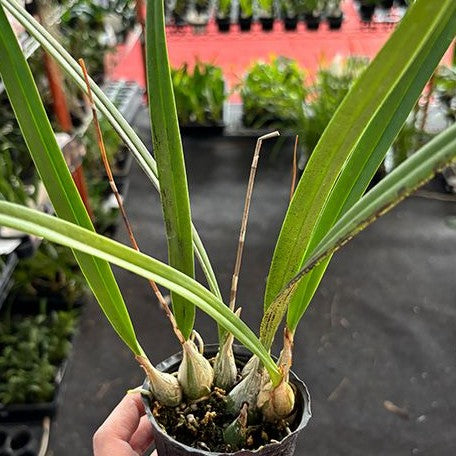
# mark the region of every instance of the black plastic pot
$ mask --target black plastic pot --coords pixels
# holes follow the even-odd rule
[[[318,30],[321,20],[321,15],[316,15],[311,13],[307,13],[304,15],[304,19],[306,24],[306,28],[313,31]]]
[[[175,440],[165,433],[155,420],[150,409],[150,399],[146,396],[142,396],[148,417],[152,425],[158,456],[262,456],[291,456],[294,454],[297,438],[299,434],[307,424],[311,416],[310,405],[310,396],[306,386],[294,373],[291,373],[291,381],[296,389],[296,404],[293,421],[290,426],[292,432],[278,443],[272,443],[255,450],[241,450],[234,453],[227,453],[211,452],[190,447]],[[182,352],[172,356],[158,365],[157,368],[162,371],[171,373],[177,371],[179,365],[182,359]],[[251,356],[250,352],[243,347],[239,346],[233,346],[237,363],[239,367],[243,367]],[[209,358],[214,357],[218,350],[218,345],[207,345],[205,348],[205,356]],[[149,390],[149,385],[147,378],[143,385],[144,389]]]
[[[394,0],[381,0],[381,4],[382,8],[387,9],[391,9],[393,6]]]
[[[223,122],[219,122],[221,123],[210,125],[192,124],[180,125],[179,127],[182,135],[194,137],[203,138],[210,136],[219,136],[223,135],[224,130],[225,126]]]
[[[229,17],[216,17],[216,21],[218,28],[219,32],[226,33],[230,31],[230,25],[231,25]]]
[[[247,32],[251,30],[252,20],[252,16],[247,17],[243,17],[240,15],[238,19],[240,30],[240,31],[245,32]]]
[[[338,16],[327,16],[326,21],[327,19],[328,25],[330,30],[336,30],[340,29],[343,21],[343,14],[342,14]]]
[[[298,17],[299,16],[288,17],[290,16],[285,16],[283,20],[284,24],[284,29],[287,31],[294,31],[297,29]]]
[[[261,17],[260,19],[261,27],[262,25],[262,30],[268,32],[273,30],[274,24],[274,18],[272,17]]]
[[[181,15],[181,14],[174,12],[173,11],[172,17],[173,15],[174,25],[177,27],[182,27],[186,25],[185,14],[185,13]]]
[[[361,3],[360,6],[359,11],[361,19],[364,22],[371,22],[372,20],[373,15],[375,11],[375,5],[373,4],[365,4]]]

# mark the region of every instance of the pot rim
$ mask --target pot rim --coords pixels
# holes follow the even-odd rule
[[[154,432],[158,432],[163,438],[170,439],[183,450],[187,451],[190,455],[198,453],[203,456],[241,456],[256,455],[265,449],[272,449],[275,447],[279,447],[302,431],[312,416],[311,411],[311,401],[310,394],[306,385],[293,371],[290,371],[290,382],[301,392],[303,401],[301,419],[294,430],[280,441],[267,444],[253,450],[242,449],[235,452],[224,453],[208,451],[192,447],[180,442],[172,437],[157,423],[150,407],[150,400],[147,395],[141,394],[147,415],[151,423],[154,428]],[[161,371],[167,371],[173,365],[182,361],[182,352],[178,352],[158,364],[156,368]],[[249,357],[252,355],[245,347],[234,344],[233,349],[235,355]],[[218,344],[205,344],[205,351],[210,357],[215,356],[218,350]],[[143,384],[144,389],[149,390],[149,381],[147,376]]]

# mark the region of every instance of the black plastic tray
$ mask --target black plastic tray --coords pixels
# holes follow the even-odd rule
[[[43,427],[41,422],[30,422],[25,424],[13,423],[8,423],[0,424],[0,455],[5,456],[37,456],[39,451],[43,434]]]
[[[61,384],[67,367],[68,359],[61,364],[55,379],[55,389],[52,401],[43,403],[29,404],[12,404],[4,405],[0,403],[0,423],[11,422],[24,422],[40,420],[46,417],[51,418],[55,416],[58,407],[59,395],[61,388]]]

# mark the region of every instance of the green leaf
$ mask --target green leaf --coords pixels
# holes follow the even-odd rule
[[[156,189],[159,191],[159,184],[157,174],[157,167],[155,161],[146,147],[132,128],[93,80],[89,79],[96,106],[107,119],[131,151],[139,164]],[[18,3],[5,0],[0,0],[0,4],[19,21],[24,28],[28,31],[55,60],[62,69],[77,85],[82,91],[86,92],[86,85],[79,65],[57,41],[29,14]],[[192,227],[195,250],[196,255],[208,282],[210,288],[216,296],[221,297],[221,295],[214,272],[201,240],[195,228]]]
[[[148,1],[146,17],[146,48],[148,93],[154,151],[157,163],[162,207],[165,223],[168,245],[168,258],[169,264],[190,277],[194,277],[194,255],[193,251],[190,206],[185,165],[170,71],[166,42],[164,12],[164,1]],[[193,328],[195,313],[194,306],[181,296],[172,293],[173,310],[177,324],[186,339],[190,336]]]
[[[7,202],[0,201],[0,225],[9,227],[42,237],[49,240],[110,262],[147,279],[152,280],[180,295],[197,306],[232,334],[261,360],[275,385],[281,381],[281,374],[268,352],[248,326],[233,313],[224,303],[198,282],[168,265],[117,242],[71,223],[26,207]]]
[[[0,73],[23,135],[51,201],[57,214],[64,219],[74,222],[87,229],[93,231],[93,226],[73,181],[48,119],[29,68],[12,29],[3,10],[0,6]],[[143,354],[137,339],[121,294],[108,262],[75,251],[75,256],[93,292],[109,320],[119,335],[135,354]]]
[[[275,251],[269,274],[265,296],[265,309],[301,267],[311,248],[317,244],[338,218],[360,198],[425,85],[456,33],[456,3],[452,0],[446,0],[436,3],[425,0],[416,0],[386,44],[346,97],[322,136],[307,165],[286,215]],[[294,330],[307,306],[324,272],[329,259],[301,281],[300,286],[290,296],[288,324]]]
[[[303,278],[324,259],[336,251],[348,242],[357,234],[378,218],[386,213],[430,179],[439,171],[452,162],[456,162],[456,124],[437,136],[413,155],[407,159],[349,209],[310,253],[301,270],[287,285],[281,292],[275,301],[281,301],[295,289]],[[274,302],[270,307],[274,307]]]

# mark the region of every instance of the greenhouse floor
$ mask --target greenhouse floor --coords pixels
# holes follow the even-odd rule
[[[455,203],[414,196],[364,232],[335,256],[296,336],[295,371],[306,381],[312,396],[314,416],[300,437],[296,455],[326,456],[331,455],[363,456],[406,455],[446,456],[456,453],[456,397],[453,390],[456,380],[456,313],[455,260],[456,256]],[[143,375],[129,352],[118,339],[95,304],[85,306],[79,335],[76,339],[73,356],[66,374],[59,412],[52,425],[49,455],[75,456],[91,455],[91,436],[127,390],[142,383]],[[233,266],[244,197],[254,142],[250,139],[186,139],[185,147],[194,220],[211,258],[222,289],[227,294]],[[238,302],[243,308],[243,316],[254,328],[258,327],[264,283],[275,239],[288,201],[290,147],[281,156],[265,149],[261,159],[253,198],[244,259],[240,280]],[[115,270],[142,344],[153,362],[158,362],[179,349],[147,283],[124,271]],[[158,197],[138,167],[133,166],[127,208],[140,245],[144,251],[162,259],[167,258]],[[216,342],[216,329],[208,319],[199,315],[197,325],[206,342]],[[118,231],[118,240],[128,242],[122,226]]]

